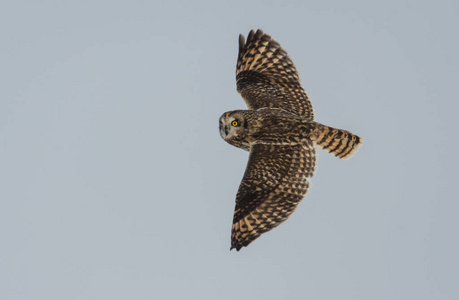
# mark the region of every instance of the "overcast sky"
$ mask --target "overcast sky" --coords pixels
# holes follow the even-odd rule
[[[458,181],[458,101],[459,5],[457,1],[282,1],[7,1],[0,4],[0,277],[0,299],[350,299],[459,299]],[[224,111],[246,108],[235,88],[235,69],[239,36],[259,27],[271,35],[290,53],[314,106],[317,121],[354,132],[364,138],[364,144],[351,160],[342,161],[319,149],[317,170],[309,193],[287,222],[256,240],[247,248],[230,252],[230,232],[236,194],[249,154],[222,141],[218,131],[218,119]]]

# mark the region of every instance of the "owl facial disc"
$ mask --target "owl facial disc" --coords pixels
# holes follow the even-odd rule
[[[219,128],[221,137],[225,140],[231,139],[232,137],[236,136],[240,126],[241,122],[241,121],[237,119],[233,116],[229,116],[225,113],[220,119]]]

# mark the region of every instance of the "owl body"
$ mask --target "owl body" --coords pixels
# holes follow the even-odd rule
[[[251,146],[255,144],[276,145],[296,145],[311,141],[311,135],[314,129],[315,123],[302,117],[280,109],[275,109],[263,108],[256,110],[237,110],[224,113],[220,119],[220,133],[223,139],[232,145],[243,149],[249,151]]]
[[[231,236],[231,249],[235,248],[239,251],[242,247],[247,246],[261,235],[284,222],[295,210],[306,194],[309,186],[308,178],[313,176],[316,163],[315,145],[339,158],[346,159],[353,155],[362,142],[360,137],[348,131],[334,128],[315,122],[312,105],[300,82],[299,75],[294,64],[283,48],[267,34],[259,30],[250,32],[246,41],[241,34],[239,40],[239,52],[236,70],[237,91],[241,94],[249,109],[225,112],[220,118],[219,128],[221,137],[230,144],[250,152],[247,167],[237,193]]]

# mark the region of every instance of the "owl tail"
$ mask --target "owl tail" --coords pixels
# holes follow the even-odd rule
[[[357,150],[362,143],[362,139],[358,136],[348,131],[340,129],[336,129],[322,124],[316,123],[315,128],[312,134],[313,139],[319,147],[341,159],[346,159],[352,156]]]

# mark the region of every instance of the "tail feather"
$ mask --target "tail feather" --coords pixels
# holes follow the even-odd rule
[[[316,126],[313,132],[312,137],[313,139],[319,147],[341,159],[346,159],[352,156],[357,150],[362,143],[362,139],[358,136],[348,131],[340,129],[336,129],[322,124],[316,123]]]

